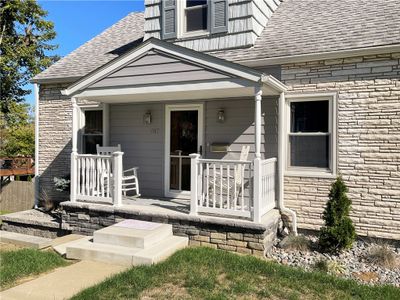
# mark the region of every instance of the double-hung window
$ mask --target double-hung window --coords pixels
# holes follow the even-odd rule
[[[206,32],[208,31],[208,0],[186,0],[182,1],[183,9],[183,34],[187,33]]]
[[[335,146],[335,131],[334,96],[300,96],[298,97],[288,97],[288,113],[287,117],[288,121],[287,158],[287,171],[297,173],[306,172],[311,173],[315,172],[334,173],[334,168],[336,151]]]
[[[82,129],[82,152],[86,154],[96,154],[96,144],[103,145],[103,110],[84,110],[83,115],[84,113],[84,125]]]

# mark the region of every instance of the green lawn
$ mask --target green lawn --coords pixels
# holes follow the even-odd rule
[[[133,299],[137,298],[150,299],[266,299],[384,299],[400,299],[400,289],[390,286],[382,286],[374,287],[358,284],[354,281],[346,280],[315,272],[312,273],[247,256],[239,256],[231,253],[205,248],[188,248],[178,252],[166,261],[157,265],[132,268],[78,294],[73,299]]]
[[[0,250],[0,288],[3,289],[8,288],[18,283],[21,279],[51,270],[57,267],[64,266],[69,263],[54,252],[46,251],[41,251],[33,249],[24,249],[10,250]]]

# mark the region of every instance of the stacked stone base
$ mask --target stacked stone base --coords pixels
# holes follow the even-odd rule
[[[2,221],[1,226],[1,230],[35,236],[53,239],[70,233],[70,231],[61,228],[61,220],[47,213],[36,210],[29,210],[18,212],[0,216],[0,218]]]
[[[110,206],[65,202],[62,205],[62,228],[77,234],[92,235],[94,231],[109,226],[126,219],[134,219],[146,221],[172,224],[174,235],[189,237],[189,245],[205,246],[217,249],[260,256],[266,255],[272,246],[277,236],[278,227],[280,220],[280,216],[279,211],[273,210],[264,217],[262,223],[254,223],[249,221],[203,216],[192,216],[184,214],[175,214],[145,213],[134,207],[130,208],[119,208]]]

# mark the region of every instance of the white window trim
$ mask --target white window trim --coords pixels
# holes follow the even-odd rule
[[[83,129],[85,125],[85,112],[88,111],[102,111],[103,113],[103,130],[102,135],[103,145],[108,146],[109,144],[109,104],[104,103],[100,103],[98,104],[79,105],[80,110],[79,119],[79,128],[78,149],[78,153],[83,153],[83,139],[84,135],[92,135],[90,134],[85,134],[83,133]],[[99,134],[91,134],[94,135],[101,135]]]
[[[209,16],[209,12],[207,11],[207,30],[202,30],[187,32],[185,31],[186,19],[186,13],[185,15],[186,7],[186,0],[180,0],[182,1],[177,1],[177,37],[180,38],[188,38],[202,36],[208,35],[210,32],[210,20],[208,20]],[[208,0],[207,2],[207,9],[209,10],[210,8],[210,4]]]
[[[284,146],[285,156],[285,176],[306,177],[333,178],[337,176],[337,93],[313,93],[311,94],[295,94],[285,95],[286,100],[284,113],[286,118],[285,127],[285,142]],[[289,145],[290,119],[290,102],[318,101],[321,100],[329,100],[329,119],[330,147],[329,169],[306,167],[289,167]],[[309,135],[326,135],[326,133],[309,133]]]

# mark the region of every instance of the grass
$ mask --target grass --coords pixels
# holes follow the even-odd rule
[[[11,250],[0,250],[0,288],[5,289],[17,284],[23,279],[29,276],[36,275],[53,269],[57,267],[68,265],[69,263],[54,252],[46,251],[41,251],[34,249],[21,248],[23,249]]]
[[[400,299],[400,289],[390,286],[371,286],[361,285],[354,281],[331,276],[320,272],[308,272],[249,256],[242,256],[222,251],[205,248],[187,248],[176,253],[166,261],[156,265],[135,267],[108,279],[101,283],[85,290],[71,298],[75,300],[90,299],[193,299],[375,299]]]

